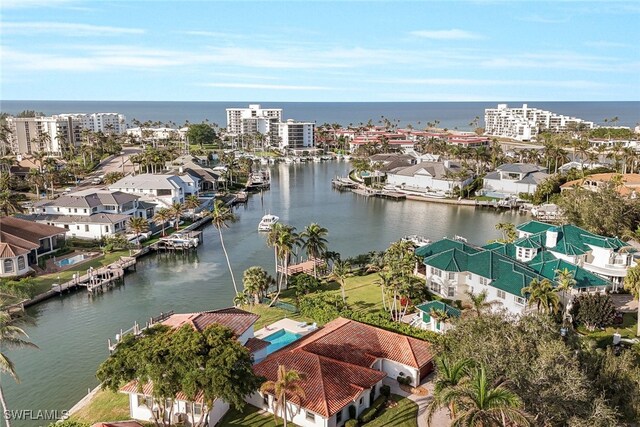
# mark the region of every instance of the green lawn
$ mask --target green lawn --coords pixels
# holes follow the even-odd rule
[[[387,408],[375,419],[371,422],[365,425],[369,427],[384,427],[388,426],[399,427],[417,427],[418,405],[407,398],[395,394],[391,395],[391,399],[399,403],[395,408]]]
[[[269,307],[266,305],[257,305],[255,306],[244,306],[243,309],[259,315],[260,317],[254,325],[254,329],[257,330],[286,317],[298,321],[314,322],[314,321],[283,309],[275,307]]]
[[[79,272],[84,274],[89,267],[98,268],[112,263],[118,260],[122,256],[129,256],[129,250],[125,250],[123,251],[118,251],[99,256],[90,261],[79,264],[74,268],[59,272],[35,277],[33,280],[36,285],[37,293],[42,293],[51,289],[51,285],[58,282],[63,283],[72,279],[73,274]]]
[[[238,411],[232,407],[216,426],[221,427],[237,426],[250,427],[275,427],[283,425],[282,420],[279,419],[277,425],[272,414],[268,414],[260,413],[258,408],[248,404],[246,404],[242,411]],[[289,422],[287,425],[295,426],[295,424]]]
[[[616,325],[608,327],[603,330],[589,331],[583,327],[578,327],[578,332],[590,338],[594,339],[597,343],[598,347],[605,347],[609,345],[612,345],[613,335],[616,332],[620,333],[621,337],[631,339],[636,338],[637,324],[637,313],[623,313],[623,323],[620,325]]]
[[[474,199],[478,201],[498,201],[502,199],[486,196],[476,196],[471,198],[472,200]]]
[[[72,416],[71,419],[92,424],[93,423],[109,421],[127,420],[130,419],[129,404],[129,399],[127,394],[100,390],[86,406]]]

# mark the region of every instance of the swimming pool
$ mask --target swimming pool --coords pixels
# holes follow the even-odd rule
[[[85,255],[81,254],[82,255],[77,255],[73,257],[68,258],[57,261],[55,261],[55,264],[59,267],[64,267],[78,263],[85,260],[89,256]]]
[[[271,344],[267,347],[267,354],[270,354],[295,341],[302,337],[302,335],[290,332],[284,329],[280,329],[280,330],[262,339],[267,341]]]

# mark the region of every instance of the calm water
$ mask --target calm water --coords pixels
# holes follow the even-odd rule
[[[29,314],[37,320],[37,325],[26,329],[40,350],[18,350],[11,353],[22,381],[19,386],[5,376],[1,379],[11,409],[68,409],[98,383],[94,376],[99,363],[107,357],[107,338],[112,337],[120,328],[127,329],[136,321],[142,322],[162,311],[190,312],[230,306],[233,292],[216,230],[209,226],[204,231],[204,244],[192,255],[152,255],[141,260],[135,273],[126,276],[126,285],[91,299],[82,292],[51,300],[29,310]],[[257,232],[257,225],[264,213],[269,212],[280,216],[282,221],[301,228],[314,221],[328,228],[330,247],[346,256],[383,249],[406,234],[421,234],[435,240],[444,236],[464,235],[472,242],[481,244],[499,236],[494,227],[497,222],[523,222],[527,217],[509,213],[497,214],[492,211],[408,201],[397,202],[378,199],[366,199],[351,193],[340,193],[330,188],[331,177],[345,174],[350,166],[345,161],[303,165],[282,165],[272,170],[273,184],[270,191],[252,197],[247,206],[238,208],[239,221],[223,232],[236,277],[240,282],[243,269],[259,264],[273,273],[273,252],[265,244],[263,235]],[[23,423],[18,426],[39,425],[38,422]]]
[[[278,103],[266,102],[261,103],[262,107],[283,109],[284,118],[314,121],[319,124],[326,123],[339,123],[343,125],[366,123],[370,118],[376,124],[383,116],[390,119],[399,119],[401,125],[411,124],[418,128],[423,128],[428,121],[440,120],[440,127],[467,129],[474,117],[479,116],[483,121],[485,108],[495,108],[500,101],[492,102],[351,102],[344,103],[318,102],[301,103],[287,102]],[[143,122],[148,120],[166,123],[172,121],[180,125],[187,120],[193,123],[206,120],[226,127],[226,108],[245,107],[251,102],[137,102],[109,101],[8,101],[1,100],[0,111],[15,114],[24,110],[34,110],[50,114],[70,112],[117,112],[125,114],[129,123],[133,118]],[[620,126],[635,126],[640,120],[640,102],[524,102],[531,106],[600,123],[606,118],[618,117]],[[523,102],[508,102],[512,106],[521,106]]]

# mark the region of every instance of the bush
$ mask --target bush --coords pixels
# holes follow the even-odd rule
[[[411,385],[412,379],[411,377],[405,376],[402,372],[401,374],[397,376],[396,380],[397,380],[399,384],[404,385]]]
[[[65,420],[57,422],[58,423],[51,423],[50,422],[49,427],[88,427],[91,425],[90,424],[70,419],[65,419]]]
[[[350,405],[348,409],[349,415],[349,417],[355,421],[356,415],[356,408],[354,405]],[[357,426],[357,422],[356,420],[356,424]]]
[[[347,421],[344,426],[347,427],[358,427],[358,421],[355,419],[351,419]]]
[[[347,308],[346,304],[342,300],[342,296],[326,292],[317,292],[319,293],[310,294],[301,296],[299,300],[299,311],[302,316],[311,318],[320,323],[326,323],[342,315],[346,312]]]
[[[432,331],[422,330],[403,323],[394,322],[387,317],[381,314],[375,314],[359,312],[343,312],[342,315],[351,319],[387,330],[395,332],[433,343],[437,343],[442,338],[440,334]]]
[[[367,423],[373,420],[384,406],[387,400],[387,396],[379,396],[373,403],[370,407],[364,410],[361,414],[359,419],[361,423]]]
[[[612,324],[616,316],[616,309],[609,295],[597,293],[598,294],[583,294],[576,297],[573,304],[572,312],[577,322],[583,324],[588,330],[592,331],[599,327],[601,328]]]
[[[381,395],[386,397],[389,398],[391,394],[391,390],[390,386],[386,385],[382,385],[380,389],[380,391]]]

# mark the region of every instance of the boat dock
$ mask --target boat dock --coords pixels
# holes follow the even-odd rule
[[[316,269],[324,264],[324,260],[317,258],[313,258],[306,261],[296,264],[287,267],[286,274],[289,276],[301,273],[309,274],[313,274],[315,265]],[[284,267],[278,264],[278,272],[282,273],[285,272]]]
[[[333,188],[340,190],[353,189],[357,189],[360,185],[356,183],[348,179],[349,178],[336,177],[331,181]]]
[[[167,251],[184,251],[197,248],[202,241],[202,236],[203,232],[200,230],[190,230],[185,228],[183,231],[178,231],[168,236],[160,238],[158,241],[148,246],[151,250],[160,251],[162,250]]]
[[[145,326],[141,327],[136,321],[132,327],[126,330],[121,329],[119,333],[115,335],[115,341],[112,341],[109,337],[108,342],[108,347],[110,354],[114,351],[118,343],[122,341],[125,336],[130,335],[138,336],[143,331],[148,328],[162,322],[174,314],[173,310],[166,313],[161,312],[159,316],[153,317],[146,322]]]

